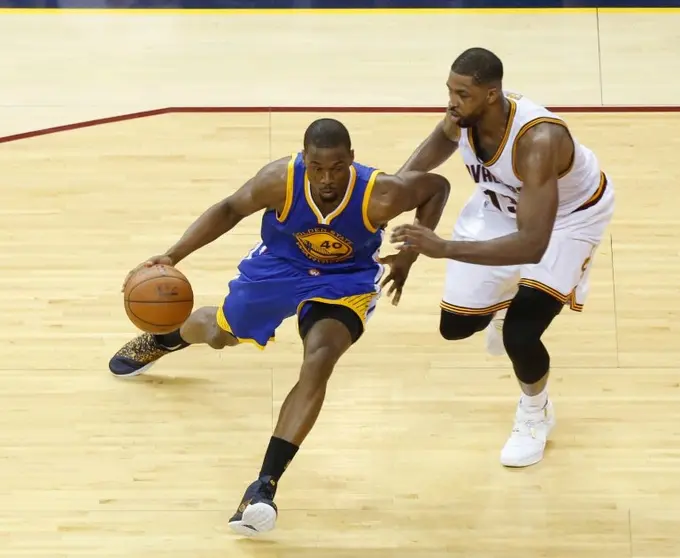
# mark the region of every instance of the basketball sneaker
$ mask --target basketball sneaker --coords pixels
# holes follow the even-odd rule
[[[130,377],[140,375],[146,371],[159,359],[165,355],[185,348],[188,344],[182,344],[175,347],[165,347],[159,344],[154,335],[149,333],[143,333],[125,344],[109,361],[109,369],[115,376],[122,377]]]
[[[507,309],[503,309],[495,313],[495,314],[486,329],[486,347],[489,354],[493,356],[500,356],[506,353],[503,341],[503,327]]]
[[[514,424],[511,435],[502,449],[500,457],[501,464],[507,467],[524,467],[532,465],[542,460],[549,435],[555,425],[556,421],[552,402],[548,399],[545,406],[540,409],[528,408],[522,405],[521,398],[517,408]]]
[[[249,537],[256,536],[274,529],[278,513],[277,507],[273,500],[276,492],[276,482],[270,477],[261,477],[248,487],[236,512],[229,521],[230,528],[237,533]]]

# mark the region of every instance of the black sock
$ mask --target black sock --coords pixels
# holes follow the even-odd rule
[[[191,344],[183,340],[180,334],[180,328],[174,331],[167,334],[160,334],[154,335],[155,340],[158,344],[167,349],[178,350],[186,347]]]
[[[289,464],[297,453],[299,447],[283,439],[272,436],[267,449],[259,476],[261,477],[270,476],[277,483]]]

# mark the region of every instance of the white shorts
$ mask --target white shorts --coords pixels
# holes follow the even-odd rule
[[[595,252],[611,220],[614,207],[614,194],[612,185],[609,181],[601,198],[591,207],[568,215],[557,220],[546,252],[539,263],[510,266],[484,266],[452,260],[447,261],[444,295],[440,307],[455,314],[472,315],[490,314],[508,308],[520,285],[532,287],[550,294],[576,312],[582,311],[587,295],[589,276]],[[478,189],[463,208],[455,225],[453,240],[478,241],[487,240],[517,232],[516,220],[497,210]]]

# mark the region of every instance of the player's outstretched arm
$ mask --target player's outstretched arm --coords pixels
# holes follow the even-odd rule
[[[368,211],[368,218],[375,227],[383,226],[396,217],[409,211],[416,210],[415,219],[420,225],[429,229],[434,229],[438,224],[447,202],[450,191],[450,184],[446,178],[437,174],[414,171],[407,171],[396,175],[382,174],[378,175],[373,189]]]
[[[558,207],[558,173],[560,137],[563,128],[546,123],[538,125],[527,132],[518,143],[515,162],[516,168],[523,181],[517,207],[517,232],[491,240],[474,242],[460,241],[445,241],[427,229],[416,225],[404,225],[396,228],[391,237],[391,241],[404,243],[400,250],[413,251],[435,258],[447,258],[475,264],[499,266],[538,263],[548,247]]]
[[[234,193],[207,209],[186,231],[179,241],[169,249],[165,254],[175,265],[193,252],[210,243],[229,231],[244,218],[259,211],[267,209],[281,210],[285,202],[286,192],[287,168],[290,156],[270,163],[265,166]]]
[[[438,224],[446,204],[450,190],[450,185],[447,179],[439,175],[413,171],[407,171],[397,175],[380,174],[376,179],[368,209],[368,218],[375,227],[385,225],[392,219],[405,212],[416,210],[416,223],[421,222],[423,227],[434,229]],[[396,306],[400,300],[403,288],[409,274],[410,269],[417,257],[418,253],[397,253],[381,258],[382,263],[390,265],[390,272],[382,282],[381,287],[389,286],[387,293],[388,298],[393,295],[392,304]]]
[[[430,135],[420,144],[409,158],[399,170],[397,174],[409,171],[417,171],[428,172],[433,170],[441,165],[451,157],[458,147],[458,143],[460,135],[460,130],[447,113],[443,120],[440,121]]]

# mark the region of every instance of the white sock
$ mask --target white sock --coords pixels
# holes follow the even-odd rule
[[[539,393],[535,395],[531,396],[522,393],[521,400],[521,406],[528,410],[533,411],[539,410],[543,409],[546,405],[548,400],[548,392],[546,387]]]

